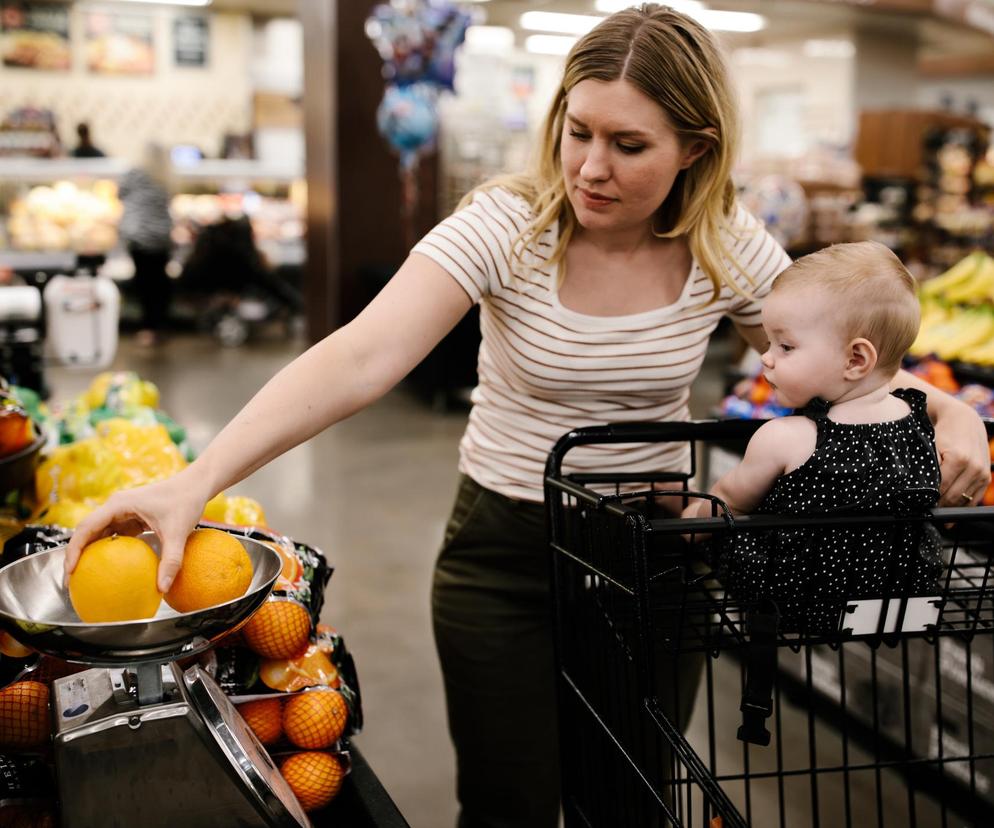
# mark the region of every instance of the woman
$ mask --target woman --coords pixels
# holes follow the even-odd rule
[[[726,70],[715,39],[696,22],[665,7],[650,5],[614,14],[578,42],[567,58],[564,79],[548,115],[532,171],[486,184],[420,242],[389,284],[358,318],[303,354],[269,382],[189,468],[168,481],[116,495],[79,526],[66,559],[72,567],[86,541],[105,533],[153,528],[164,542],[159,586],[166,590],[181,562],[183,542],[208,498],[323,428],[360,410],[395,385],[477,301],[481,304],[480,379],[460,453],[461,483],[438,562],[433,591],[434,627],[445,680],[450,726],[457,753],[462,826],[555,826],[558,812],[558,772],[548,575],[541,500],[543,462],[554,440],[572,427],[622,420],[686,419],[690,385],[701,366],[709,335],[726,314],[753,346],[766,346],[758,321],[760,301],[789,259],[758,222],[735,204],[730,174],[736,143],[736,116]],[[977,494],[989,476],[983,427],[969,408],[931,388],[930,405],[945,454],[943,472],[948,492]],[[688,458],[668,447],[634,447],[571,452],[574,468],[674,469]],[[899,384],[929,388],[905,375]]]

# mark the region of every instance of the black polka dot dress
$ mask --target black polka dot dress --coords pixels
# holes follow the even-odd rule
[[[908,523],[893,527],[857,526],[754,532],[739,530],[723,541],[719,569],[723,584],[735,598],[746,602],[772,598],[780,611],[780,631],[816,635],[837,630],[846,599],[907,595],[934,595],[942,566],[937,531],[928,523]],[[869,424],[842,424],[828,419],[829,404],[817,400],[800,413],[816,421],[817,445],[811,457],[797,469],[777,479],[756,513],[783,515],[853,515],[855,525],[859,515],[910,515],[932,508],[938,501],[940,475],[932,425],[927,416],[925,394],[915,389],[899,389],[892,393],[909,404],[910,414],[898,420]]]

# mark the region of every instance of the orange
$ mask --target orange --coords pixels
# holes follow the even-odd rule
[[[269,745],[275,743],[282,734],[282,705],[280,697],[246,702],[236,706],[238,711],[263,745]]]
[[[287,692],[299,691],[311,686],[326,686],[337,688],[340,683],[338,672],[327,655],[315,645],[310,645],[300,657],[293,659],[266,659],[261,662],[259,669],[260,679],[271,689]]]
[[[295,746],[308,749],[318,749],[327,748],[337,742],[344,732],[348,715],[348,710],[343,696],[335,690],[319,689],[301,693],[289,699],[284,707],[283,716],[283,727],[287,737]]]
[[[303,567],[297,555],[277,542],[261,541],[277,552],[282,561],[282,568],[276,584],[277,589],[293,587],[303,574]]]
[[[8,633],[4,631],[0,631],[0,654],[13,658],[25,658],[36,651],[31,648],[23,645]]]
[[[242,635],[246,643],[252,650],[266,658],[279,659],[290,659],[303,655],[308,645],[311,628],[310,616],[305,607],[295,601],[274,599],[266,602],[250,618],[242,629]]]
[[[155,615],[160,605],[162,596],[155,587],[159,558],[148,544],[135,537],[114,535],[93,542],[85,547],[75,570],[69,577],[69,593],[72,605],[83,622],[92,623],[124,621],[149,618]]]
[[[324,807],[335,797],[341,788],[345,774],[345,770],[341,762],[335,757],[326,753],[316,752],[302,752],[288,757],[281,765],[281,772],[304,810],[309,812]]]
[[[0,745],[7,747],[29,748],[44,745],[49,738],[50,732],[49,699],[49,689],[47,685],[36,681],[20,681],[0,690]]]
[[[170,607],[181,613],[192,612],[228,602],[244,595],[252,581],[253,569],[251,561],[244,547],[234,536],[217,529],[205,528],[194,530],[188,537],[185,545],[183,563],[165,598]]]

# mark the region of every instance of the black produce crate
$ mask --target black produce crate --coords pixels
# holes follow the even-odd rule
[[[349,749],[351,760],[351,772],[347,775],[340,793],[328,807],[311,815],[311,820],[314,828],[411,828],[363,756],[353,743]]]

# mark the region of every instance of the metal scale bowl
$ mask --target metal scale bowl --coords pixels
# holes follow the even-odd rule
[[[180,614],[163,602],[153,619],[92,625],[79,621],[63,585],[64,546],[38,552],[0,568],[0,625],[23,644],[64,660],[91,665],[91,669],[54,681],[52,703],[55,754],[63,827],[110,828],[139,825],[145,828],[161,826],[254,828],[310,826],[306,815],[261,744],[211,677],[196,664],[183,670],[176,661],[202,653],[252,614],[265,600],[282,568],[280,556],[267,545],[240,535],[233,535],[246,548],[254,568],[253,580],[244,596],[212,608]],[[139,536],[159,552],[158,538],[151,532]]]

